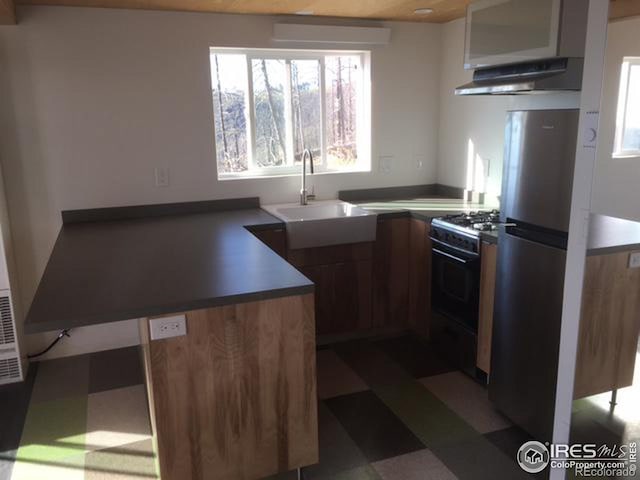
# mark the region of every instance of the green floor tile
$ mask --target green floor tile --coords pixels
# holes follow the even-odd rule
[[[350,342],[336,347],[336,351],[341,357],[367,384],[373,391],[427,447],[459,441],[481,435],[435,396],[421,383],[406,372],[385,354],[368,342]]]
[[[117,447],[91,452],[86,455],[85,470],[85,480],[92,480],[100,478],[105,478],[108,474],[133,477],[144,479],[144,478],[153,479],[157,478],[154,452],[151,439]]]
[[[382,480],[378,473],[376,472],[374,468],[369,465],[365,465],[354,469],[344,471],[337,474],[331,477],[331,480]]]
[[[78,397],[76,398],[68,398],[47,402],[37,402],[30,405],[17,455],[17,460],[54,461],[84,453],[87,409],[87,397]]]
[[[431,448],[441,444],[448,444],[462,441],[481,435],[417,381],[405,382],[392,387],[382,387],[374,390],[376,394],[427,447]]]

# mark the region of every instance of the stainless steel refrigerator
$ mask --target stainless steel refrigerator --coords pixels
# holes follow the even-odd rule
[[[508,225],[500,229],[492,343],[491,371],[489,381],[489,397],[504,414],[539,441],[551,441],[554,413],[564,278],[579,111],[575,110],[534,110],[508,112],[505,134],[505,154],[501,202],[501,220]]]

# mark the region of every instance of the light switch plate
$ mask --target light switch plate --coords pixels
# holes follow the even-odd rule
[[[169,186],[169,167],[155,167],[155,183],[156,187],[165,187]]]
[[[382,173],[390,173],[392,168],[393,158],[395,158],[391,155],[383,155],[379,157],[379,171]]]
[[[173,316],[151,319],[149,320],[150,334],[151,340],[157,340],[187,335],[186,326],[186,319],[185,315],[177,315]]]
[[[630,254],[629,261],[629,268],[640,268],[640,252],[635,252]]]

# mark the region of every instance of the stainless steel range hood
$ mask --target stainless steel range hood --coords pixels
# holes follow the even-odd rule
[[[455,95],[510,95],[573,91],[580,91],[582,82],[583,58],[556,58],[476,69],[473,76],[473,81],[455,89]]]

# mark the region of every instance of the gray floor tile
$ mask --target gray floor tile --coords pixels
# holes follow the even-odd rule
[[[476,430],[481,433],[486,433],[507,428],[512,425],[508,419],[498,412],[488,398],[487,389],[476,382],[463,373],[456,371],[424,378],[420,381],[436,396]]]
[[[367,464],[367,460],[352,438],[348,434],[344,428],[324,403],[320,401],[318,405],[319,439],[319,454],[320,460],[318,464],[303,468],[304,480],[311,480],[328,478],[340,472],[362,466]]]
[[[40,362],[38,364],[38,371],[32,394],[32,402],[46,402],[71,397],[86,396],[88,392],[89,376],[89,355],[81,355],[70,357],[61,358]]]
[[[424,445],[380,399],[371,390],[332,398],[324,401],[368,460],[372,462],[423,449]]]
[[[432,449],[433,453],[461,480],[494,480],[498,479],[513,480],[527,480],[533,478],[519,468],[515,460],[509,458],[483,436],[478,436],[473,438],[447,445],[441,444]]]
[[[89,388],[89,393],[94,393],[119,388],[142,384],[144,379],[141,361],[140,346],[134,346],[119,349],[97,352],[90,355]]]
[[[317,380],[318,396],[322,399],[368,390],[366,383],[348,366],[344,362],[333,350],[321,350],[317,352]]]
[[[372,465],[383,480],[457,480],[457,478],[428,448],[407,454],[377,462]]]

